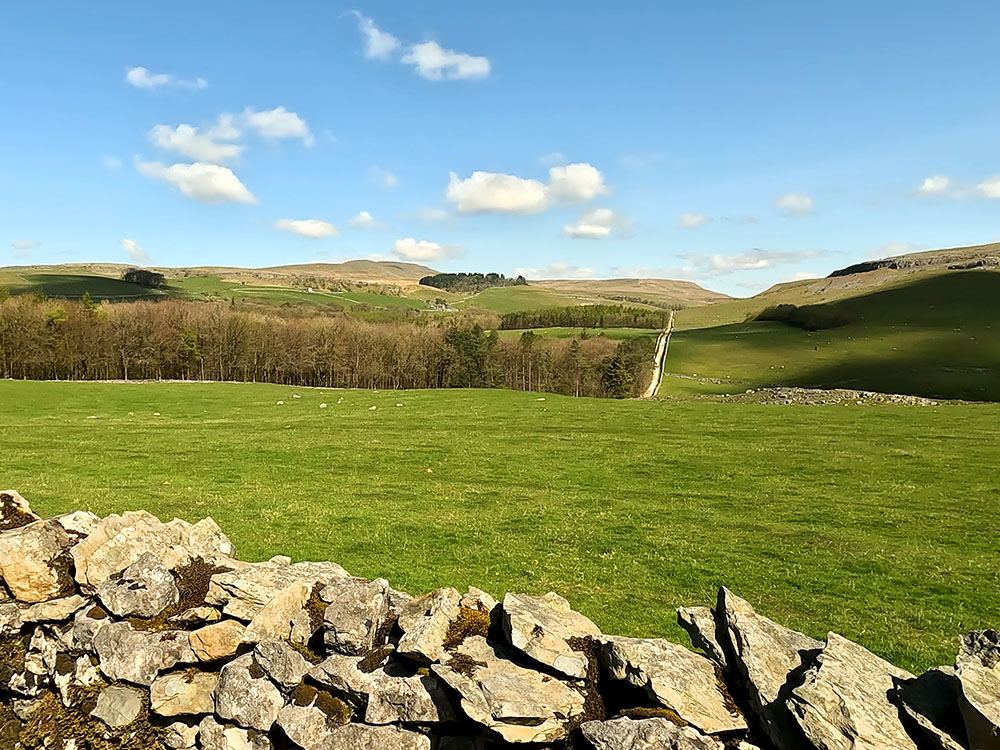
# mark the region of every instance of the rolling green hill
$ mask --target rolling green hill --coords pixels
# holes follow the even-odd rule
[[[837,387],[969,400],[1000,400],[1000,272],[987,270],[918,273],[879,290],[822,304],[820,307],[854,322],[830,330],[808,331],[782,323],[751,321],[677,331],[672,338],[665,371],[725,381],[696,385],[696,391],[732,392],[764,386]],[[664,394],[687,391],[692,381],[665,379]],[[754,303],[759,311],[763,295]]]

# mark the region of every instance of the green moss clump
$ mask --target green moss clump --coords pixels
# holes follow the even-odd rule
[[[603,720],[607,718],[607,709],[603,699],[598,689],[598,682],[600,675],[598,652],[598,643],[591,637],[575,637],[568,640],[568,644],[573,651],[583,654],[587,661],[587,666],[584,684],[577,688],[584,698],[584,709],[581,715],[572,720],[567,726],[568,731],[573,731],[586,722]]]
[[[373,649],[366,654],[358,663],[356,668],[360,671],[366,673],[371,673],[378,669],[383,663],[394,651],[394,647],[390,645],[385,645]]]
[[[289,645],[311,664],[316,665],[323,661],[323,657],[314,651],[306,645],[289,641]]]
[[[346,702],[326,691],[322,691],[310,685],[301,682],[292,693],[291,698],[293,705],[304,707],[315,705],[326,717],[328,723],[338,726],[343,726],[350,723],[354,711]]]
[[[320,598],[319,593],[325,587],[318,583],[313,586],[310,596],[305,605],[305,609],[310,619],[310,628],[313,633],[317,632],[324,625],[325,611],[329,605]]]
[[[178,625],[170,622],[172,618],[192,608],[204,605],[212,576],[218,573],[230,572],[229,568],[213,565],[200,558],[195,558],[188,564],[177,568],[173,573],[180,597],[177,603],[168,607],[154,618],[128,618],[128,623],[136,630],[159,632],[178,628]],[[190,623],[188,627],[198,627],[200,623]]]
[[[450,622],[444,641],[444,647],[448,650],[454,650],[468,638],[477,635],[488,637],[491,620],[489,612],[462,606],[459,610],[457,617]]]

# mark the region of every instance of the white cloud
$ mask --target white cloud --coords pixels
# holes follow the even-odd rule
[[[242,145],[226,142],[240,137],[241,133],[233,124],[232,116],[221,114],[216,125],[203,132],[193,126],[182,123],[175,128],[161,124],[154,126],[149,133],[149,139],[153,144],[162,149],[179,153],[196,161],[218,164],[237,159],[245,149]]]
[[[242,203],[256,203],[256,198],[230,169],[222,166],[198,162],[190,164],[179,163],[167,166],[159,162],[136,162],[136,168],[141,174],[173,185],[184,195],[194,200],[211,203],[237,202]]]
[[[539,158],[539,163],[547,167],[561,166],[566,164],[568,160],[562,152],[555,151],[544,155]]]
[[[779,197],[775,201],[775,205],[785,216],[794,217],[803,216],[812,212],[814,202],[811,196],[800,193],[789,193]]]
[[[563,226],[563,233],[570,237],[577,239],[581,238],[588,239],[604,239],[610,237],[612,233],[627,226],[625,219],[614,211],[606,208],[598,208],[583,214],[576,224]]]
[[[515,268],[515,274],[523,276],[527,279],[591,279],[596,277],[595,269],[575,266],[568,263],[557,262],[541,268]]]
[[[609,192],[601,172],[587,162],[549,168],[549,183],[509,174],[477,171],[467,178],[461,180],[455,173],[451,173],[445,198],[456,205],[459,213],[538,213],[547,209],[550,201],[581,202]]]
[[[402,63],[414,66],[418,74],[429,80],[441,80],[474,79],[488,77],[491,69],[490,62],[486,57],[474,56],[443,48],[435,40],[411,45],[401,59]]]
[[[263,137],[275,139],[294,138],[300,138],[306,146],[311,146],[315,141],[306,123],[297,113],[289,111],[283,106],[279,106],[271,110],[254,110],[250,108],[246,108],[241,118],[242,125]]]
[[[279,219],[273,226],[277,229],[291,232],[306,237],[314,239],[318,239],[326,237],[339,235],[339,229],[331,223],[322,220],[314,219],[299,220],[285,219]]]
[[[103,156],[104,167],[110,171],[118,171],[123,165],[122,160],[113,156]]]
[[[16,240],[11,243],[11,247],[16,250],[28,250],[36,248],[39,246],[39,242],[32,240]]]
[[[799,271],[801,272],[796,272],[789,277],[786,278],[785,281],[798,281],[814,279],[821,278],[821,275],[811,272],[807,272]]]
[[[703,226],[711,221],[710,217],[704,214],[698,213],[685,213],[687,212],[679,214],[678,221],[680,227],[685,228],[697,228]]]
[[[133,86],[140,88],[153,89],[168,85],[174,85],[185,88],[200,89],[207,87],[207,81],[200,77],[193,80],[186,80],[178,79],[171,74],[153,73],[143,66],[128,69],[126,76],[126,81]]]
[[[369,59],[386,59],[401,46],[400,41],[393,35],[380,29],[371,18],[366,17],[357,11],[352,11],[358,22],[358,27],[365,40],[365,49],[364,56]]]
[[[925,178],[916,191],[919,195],[938,195],[944,193],[951,187],[952,181],[948,176],[940,175],[936,175]]]
[[[376,227],[378,224],[368,211],[360,211],[356,216],[349,221],[349,225],[354,228],[364,229]]]
[[[780,265],[798,262],[804,259],[815,258],[825,254],[821,251],[815,250],[789,251],[772,251],[758,249],[730,256],[718,254],[705,255],[698,253],[688,253],[684,257],[688,264],[685,268],[691,270],[698,275],[714,276],[727,274],[738,271],[761,270]]]
[[[148,254],[139,243],[131,239],[125,238],[121,240],[121,245],[132,261],[139,263],[147,263],[150,259]]]
[[[444,221],[451,217],[448,212],[442,209],[433,207],[421,207],[419,210],[419,216],[422,220],[429,221]]]
[[[399,179],[394,173],[390,171],[377,166],[374,166],[369,169],[369,179],[379,187],[385,190],[389,190],[393,189],[399,185]]]
[[[425,240],[418,241],[413,238],[403,238],[395,241],[392,254],[396,257],[410,261],[434,261],[458,256],[463,254],[462,248],[452,245],[442,245],[438,243]]]
[[[459,213],[479,213],[492,212],[529,214],[544,211],[548,206],[547,187],[542,182],[532,179],[527,179],[507,174],[477,171],[465,179],[459,179],[455,172],[451,173],[445,198],[455,204]]]
[[[549,171],[549,179],[548,192],[550,198],[570,202],[581,202],[590,200],[599,195],[608,194],[609,190],[605,184],[602,173],[590,164],[584,163],[577,163],[564,166],[551,167]]]
[[[993,199],[1000,199],[1000,175],[985,180],[977,185],[977,190],[982,197]]]

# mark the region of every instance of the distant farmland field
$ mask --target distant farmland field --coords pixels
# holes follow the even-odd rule
[[[996,555],[1000,405],[918,407],[809,407],[575,399],[544,394],[475,390],[388,392],[321,390],[266,385],[0,382],[0,484],[18,489],[45,515],[83,507],[102,514],[143,507],[165,518],[214,516],[249,560],[283,553],[299,559],[333,559],[357,575],[384,577],[415,594],[442,585],[478,585],[494,593],[560,591],[607,632],[687,640],[674,624],[675,606],[712,603],[716,587],[724,583],[779,621],[818,637],[834,629],[901,665],[917,670],[952,660],[955,633],[995,625],[1000,566]]]

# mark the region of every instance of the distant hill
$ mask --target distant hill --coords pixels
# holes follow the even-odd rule
[[[873,272],[885,269],[893,270],[912,271],[933,269],[944,270],[964,270],[1000,266],[1000,243],[991,243],[982,245],[911,253],[858,263],[832,272],[829,276],[833,278]]]
[[[580,296],[590,295],[604,299],[612,299],[619,298],[623,301],[639,301],[644,299],[653,302],[672,304],[685,307],[707,305],[731,299],[728,295],[708,290],[691,281],[644,278],[621,278],[617,279],[575,280],[543,280],[529,282],[533,287]]]

